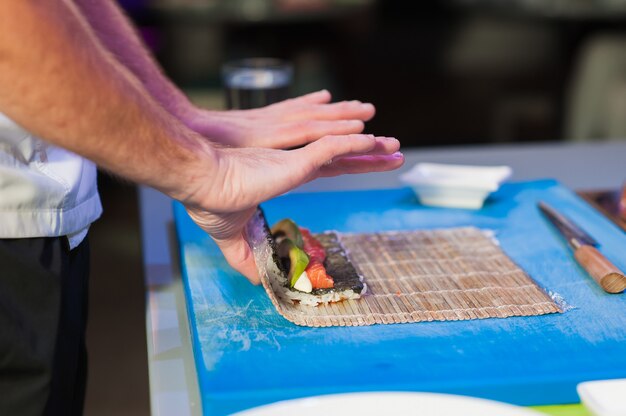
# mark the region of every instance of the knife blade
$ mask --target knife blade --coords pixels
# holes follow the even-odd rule
[[[576,242],[579,245],[588,245],[596,247],[598,246],[597,241],[587,233],[566,217],[541,200],[538,205],[539,208],[546,217],[552,222],[565,238],[568,243],[574,250]]]
[[[564,237],[573,251],[576,260],[607,293],[619,293],[626,289],[626,276],[597,249],[598,245],[597,241],[572,221],[541,200],[538,204],[539,209]]]

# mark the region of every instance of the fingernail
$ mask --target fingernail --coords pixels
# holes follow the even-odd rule
[[[402,153],[402,152],[399,151],[392,154],[393,159],[394,158],[399,159],[404,157]]]
[[[365,110],[369,110],[374,108],[373,104],[367,103],[362,103],[361,102],[360,107]]]

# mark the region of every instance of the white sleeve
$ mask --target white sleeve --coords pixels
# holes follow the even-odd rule
[[[22,141],[30,137],[30,133],[25,130],[9,118],[2,113],[0,113],[0,143],[4,142],[13,145],[18,145]]]

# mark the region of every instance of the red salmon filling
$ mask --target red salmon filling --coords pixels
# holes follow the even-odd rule
[[[313,288],[316,289],[326,289],[334,287],[334,281],[331,276],[328,275],[325,268],[322,263],[316,259],[312,259],[305,270]]]
[[[310,259],[309,263],[305,270],[313,288],[316,289],[326,289],[334,287],[334,281],[332,277],[328,275],[324,266],[323,263],[326,257],[326,253],[324,248],[319,241],[314,238],[311,234],[310,231],[304,228],[300,228],[303,240],[303,249]]]

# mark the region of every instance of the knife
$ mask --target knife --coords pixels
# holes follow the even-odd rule
[[[564,237],[573,251],[576,260],[607,293],[619,293],[626,289],[626,276],[602,254],[597,249],[598,243],[587,233],[570,220],[545,203],[540,201],[538,206],[541,211],[552,223]]]

